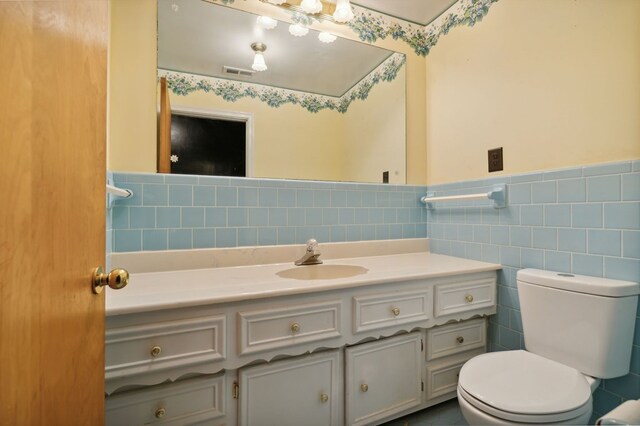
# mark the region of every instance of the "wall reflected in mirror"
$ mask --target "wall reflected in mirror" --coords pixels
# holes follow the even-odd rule
[[[254,177],[365,182],[383,182],[383,173],[388,172],[389,183],[406,183],[406,93],[405,58],[403,54],[339,37],[333,38],[313,30],[302,36],[293,36],[289,23],[276,21],[276,26],[260,24],[256,15],[212,2],[187,0],[158,0],[158,75],[166,78],[171,105],[176,114],[206,116],[247,122],[246,175]],[[213,133],[210,138],[205,137],[212,151],[223,151],[222,146],[228,142],[223,132]],[[264,49],[260,49],[266,70],[256,71],[253,66],[256,59],[255,43],[261,43]],[[176,163],[188,160],[189,152],[182,150]],[[201,150],[194,150],[194,155],[203,155]]]

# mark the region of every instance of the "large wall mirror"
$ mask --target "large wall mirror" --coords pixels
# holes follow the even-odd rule
[[[291,28],[291,23],[274,21],[260,22],[257,15],[223,5],[201,0],[158,0],[158,76],[165,77],[173,115],[245,122],[246,152],[242,152],[247,162],[245,175],[254,177],[364,182],[382,182],[386,172],[389,183],[406,184],[406,68],[403,54],[308,29]],[[196,143],[210,143],[213,151],[230,142],[224,131],[218,136],[208,137]],[[182,150],[173,163],[188,160],[190,150]],[[175,126],[171,129],[175,140],[185,140],[178,133],[185,131]],[[203,156],[202,150],[194,150],[199,159]],[[260,66],[260,53],[264,61],[265,71]]]

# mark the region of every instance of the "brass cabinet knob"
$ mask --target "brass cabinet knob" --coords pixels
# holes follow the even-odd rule
[[[164,417],[166,413],[166,409],[162,407],[160,407],[155,411],[154,416],[159,419]]]
[[[456,339],[456,341],[460,344],[462,344],[464,341],[464,337],[462,336],[458,336]]]
[[[162,349],[161,347],[156,345],[157,346],[155,346],[151,348],[150,354],[152,357],[156,357],[160,355],[162,351]]]
[[[101,293],[104,287],[107,286],[115,290],[124,288],[129,283],[129,273],[123,269],[113,269],[110,273],[106,274],[102,267],[98,267],[93,270],[92,287],[93,292],[97,294]]]
[[[368,386],[367,384],[361,384],[360,388],[362,392],[367,392],[369,387]]]
[[[328,402],[329,398],[329,396],[327,394],[323,393],[322,392],[320,396],[320,400],[323,404],[324,403]]]
[[[299,324],[297,323],[293,323],[291,326],[291,330],[294,334],[295,333],[299,332],[301,328]]]
[[[470,294],[465,296],[465,301],[468,303],[472,303],[474,299],[472,295],[471,296]]]
[[[392,312],[394,316],[399,316],[400,314],[400,309],[396,307],[392,309]]]

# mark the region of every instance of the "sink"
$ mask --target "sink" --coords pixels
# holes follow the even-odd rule
[[[368,269],[360,266],[348,265],[332,265],[320,264],[322,265],[299,266],[281,271],[276,273],[279,277],[300,280],[320,280],[346,278],[364,274],[368,272]]]

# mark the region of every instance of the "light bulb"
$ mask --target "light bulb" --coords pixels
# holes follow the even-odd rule
[[[351,21],[354,17],[354,16],[349,0],[337,0],[336,10],[333,15],[334,21],[341,23],[345,23]]]
[[[322,11],[322,5],[320,1],[321,0],[303,0],[300,5],[301,8],[307,13],[312,14],[316,14]]]
[[[318,38],[321,42],[326,43],[333,43],[337,38],[338,37],[334,35],[327,32],[321,32],[320,34],[319,32]]]
[[[299,24],[294,24],[290,25],[289,30],[290,34],[297,37],[301,37],[307,35],[309,31],[309,29]]]
[[[270,17],[266,16],[259,16],[257,19],[257,23],[263,28],[269,30],[276,28],[278,24],[278,21]]]
[[[259,72],[264,71],[266,71],[268,68],[265,62],[264,55],[260,52],[256,52],[255,54],[254,61],[252,65],[252,69]]]

